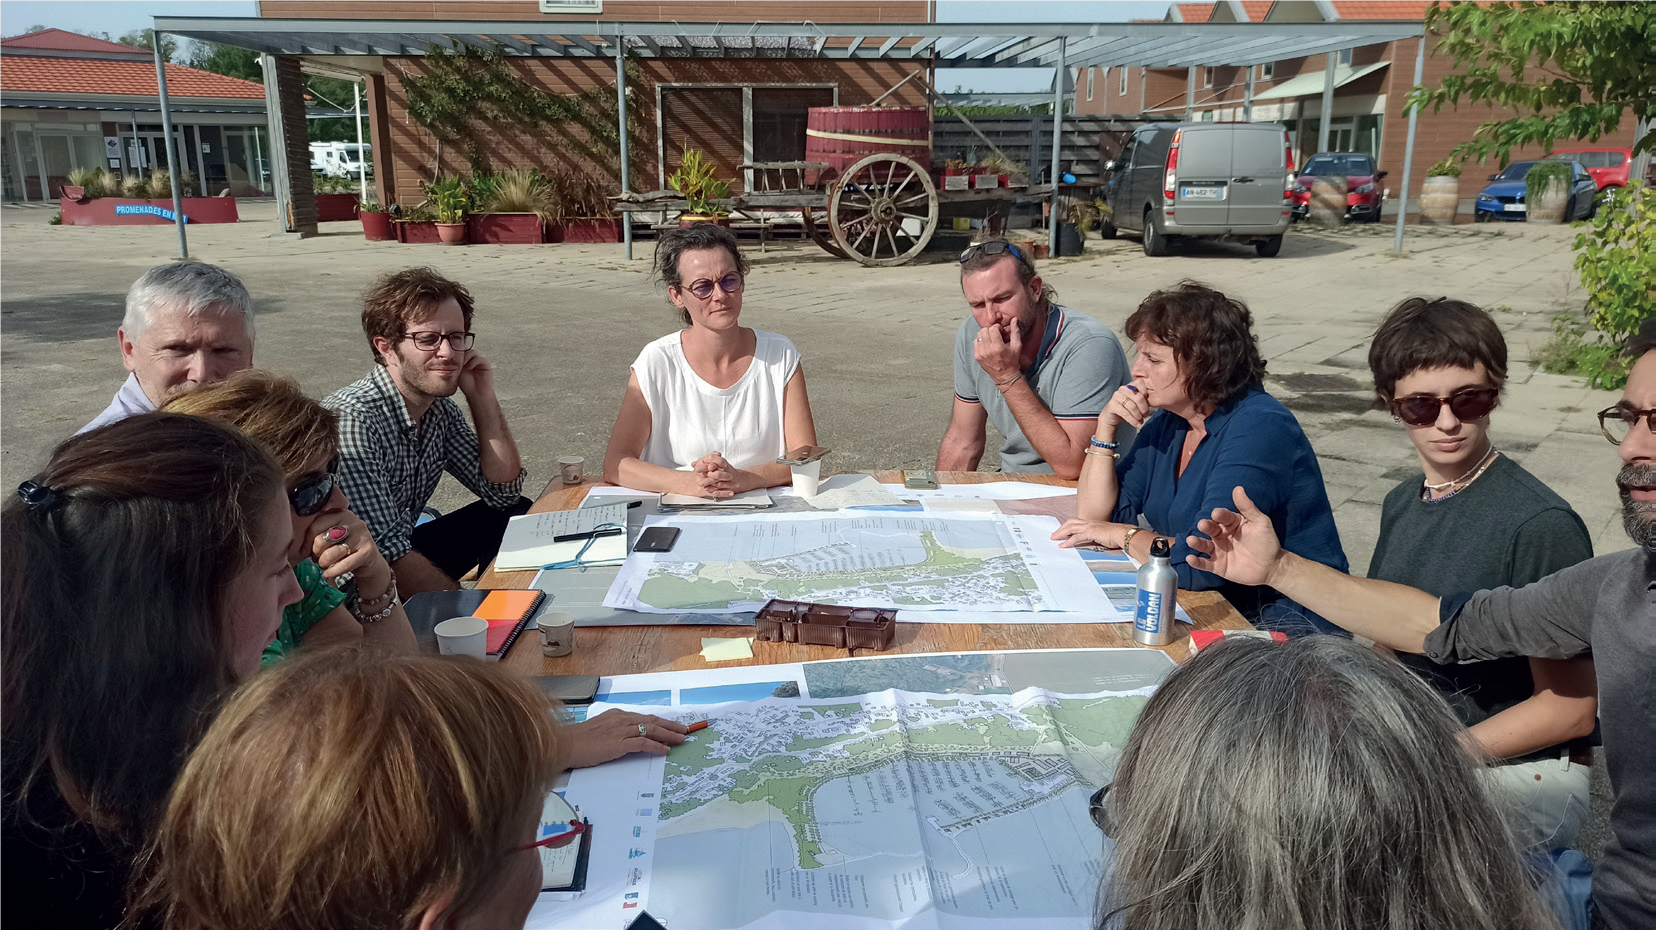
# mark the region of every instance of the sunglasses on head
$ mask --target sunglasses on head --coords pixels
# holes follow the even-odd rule
[[[1428,395],[1411,395],[1394,399],[1389,406],[1394,416],[1411,426],[1427,426],[1437,421],[1443,405],[1447,405],[1455,417],[1462,422],[1477,420],[1489,414],[1495,408],[1500,390],[1493,388],[1478,388],[1459,391],[1447,397]]]
[[[1005,240],[996,239],[972,245],[961,252],[959,256],[959,263],[964,265],[979,255],[995,256],[1001,254],[1010,253],[1027,267],[1031,267],[1029,260],[1017,247]]]
[[[1092,795],[1089,800],[1089,814],[1092,820],[1105,836],[1113,837],[1114,831],[1114,822],[1110,812],[1107,799],[1113,784],[1106,784]]]
[[[331,465],[328,471],[302,479],[288,494],[290,504],[296,516],[305,517],[312,516],[319,512],[330,498],[334,490],[336,482]]]

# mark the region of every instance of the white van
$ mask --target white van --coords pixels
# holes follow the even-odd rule
[[[1104,165],[1112,174],[1105,197],[1112,217],[1100,226],[1103,237],[1110,238],[1119,230],[1141,235],[1145,255],[1162,256],[1181,238],[1226,238],[1252,242],[1261,258],[1279,254],[1283,235],[1291,222],[1294,177],[1288,133],[1280,123],[1198,123],[1152,123],[1136,130],[1118,158]]]
[[[371,145],[341,142],[312,142],[310,146],[313,171],[332,177],[357,177],[364,157],[368,159],[366,174],[372,177]]]

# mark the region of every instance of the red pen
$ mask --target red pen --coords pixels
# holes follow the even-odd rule
[[[704,720],[690,724],[686,730],[686,734],[694,733],[706,728],[709,724],[709,720]]]

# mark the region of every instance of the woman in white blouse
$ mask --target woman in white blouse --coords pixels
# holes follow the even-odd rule
[[[774,462],[789,449],[817,443],[799,352],[786,337],[741,326],[739,320],[748,265],[731,230],[711,224],[666,231],[657,250],[656,272],[688,327],[647,344],[633,364],[623,401],[604,459],[604,479],[629,488],[723,499],[752,489],[789,484],[790,467]]]

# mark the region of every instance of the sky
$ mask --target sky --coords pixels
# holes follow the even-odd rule
[[[100,31],[115,36],[151,26],[153,16],[256,16],[255,0],[0,0],[0,34],[14,35],[36,25],[79,31]],[[938,22],[1124,22],[1136,18],[1161,18],[1169,6],[1168,0],[938,0]],[[957,85],[970,90],[1005,92],[1050,91],[1052,76],[1051,69],[940,69],[937,82],[940,90],[951,90]]]

